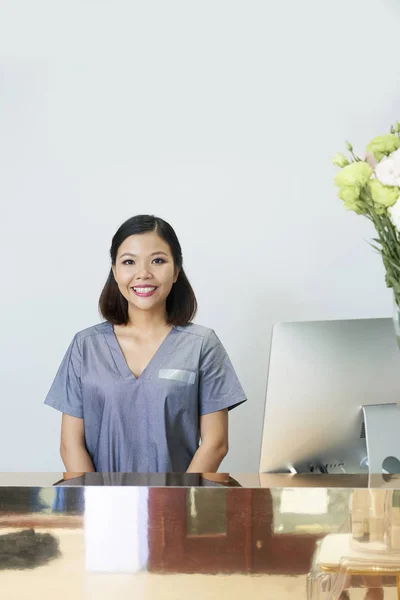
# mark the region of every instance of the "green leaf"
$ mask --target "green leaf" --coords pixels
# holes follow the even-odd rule
[[[382,249],[378,248],[378,247],[371,243],[369,243],[370,246],[375,249],[378,253],[382,255],[383,254]]]
[[[400,272],[400,265],[398,265],[391,259],[386,256],[385,259],[389,264],[399,272]]]
[[[387,279],[390,283],[392,287],[397,288],[399,287],[399,284],[392,275],[388,274],[387,275]]]

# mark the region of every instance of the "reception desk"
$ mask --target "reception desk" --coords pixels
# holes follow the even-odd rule
[[[105,473],[82,474],[44,473],[1,473],[0,478],[0,597],[9,600],[19,599],[110,598],[232,599],[241,598],[329,600],[349,598],[397,598],[400,572],[400,477],[376,478],[374,487],[369,476],[334,475],[184,474],[127,474]]]

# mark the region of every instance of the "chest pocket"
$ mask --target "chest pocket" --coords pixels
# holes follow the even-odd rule
[[[186,384],[193,385],[196,380],[196,373],[193,371],[178,369],[159,369],[158,379],[180,382]]]

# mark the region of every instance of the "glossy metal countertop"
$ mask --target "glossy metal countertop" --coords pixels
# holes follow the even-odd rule
[[[0,472],[0,486],[36,486],[41,487],[57,485],[68,486],[135,486],[158,487],[212,487],[216,485],[251,488],[302,487],[319,487],[384,488],[388,487],[400,488],[400,474],[393,475],[343,474],[328,475],[324,474],[296,474],[230,473],[195,474],[179,473],[78,473],[46,472]]]
[[[5,474],[1,475],[0,498],[0,598],[6,600],[95,599],[164,598],[178,600],[255,598],[271,600],[307,599],[307,589],[319,590],[318,600],[325,598],[326,586],[319,588],[320,575],[315,570],[321,546],[327,541],[329,560],[341,562],[340,549],[351,545],[352,521],[351,507],[357,495],[359,505],[365,507],[374,493],[393,494],[393,489],[375,491],[368,489],[314,485],[264,487],[261,476],[221,476],[151,475],[94,474],[78,482],[74,477],[62,486],[63,474]],[[366,583],[379,594],[385,587],[385,599],[395,598],[395,579],[393,574],[384,578],[351,581],[351,598],[362,598],[361,589],[354,589]],[[292,483],[293,477],[274,481]]]

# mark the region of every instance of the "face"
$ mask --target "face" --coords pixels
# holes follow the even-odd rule
[[[177,280],[179,272],[175,267],[171,251],[167,243],[154,232],[132,235],[125,239],[119,248],[116,259],[116,264],[112,267],[115,279],[120,291],[127,301],[131,308],[144,310],[165,309],[165,303],[173,285]]]

